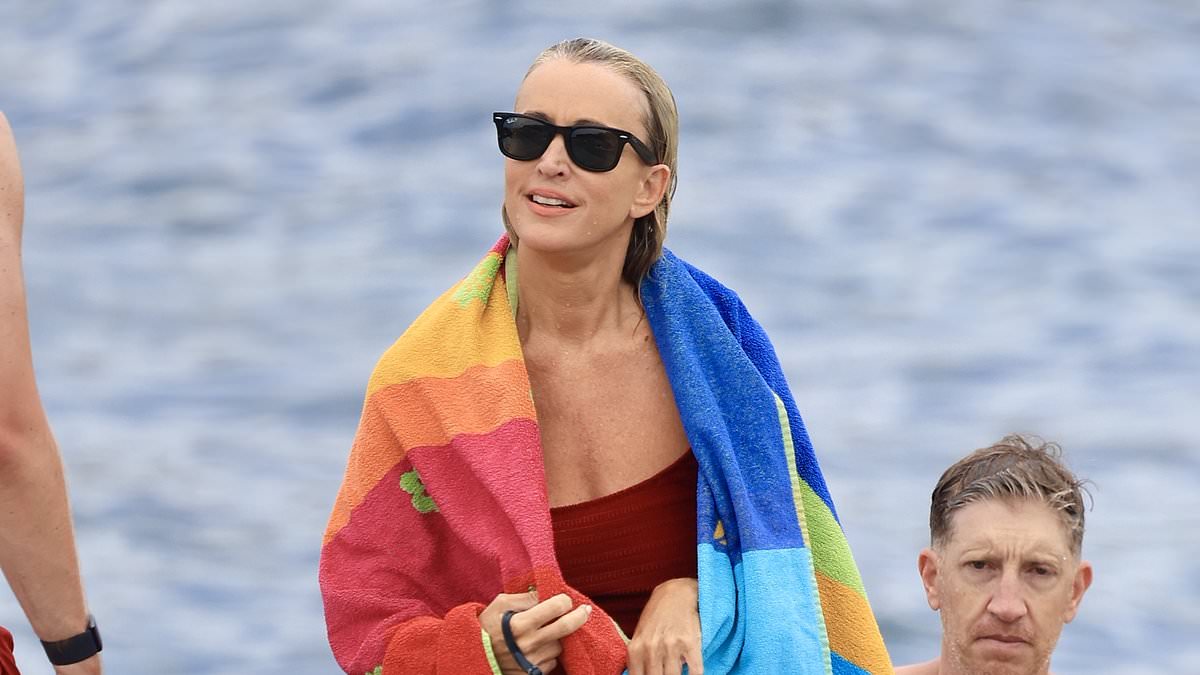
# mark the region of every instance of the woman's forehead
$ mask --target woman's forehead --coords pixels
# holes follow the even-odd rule
[[[631,80],[602,64],[573,62],[563,59],[553,59],[534,68],[525,79],[516,96],[515,111],[526,114],[535,113],[556,124],[598,123],[635,132],[641,130],[646,103],[643,94]]]

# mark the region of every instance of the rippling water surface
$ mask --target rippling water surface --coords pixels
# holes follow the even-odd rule
[[[681,170],[668,245],[739,291],[774,338],[820,456],[893,656],[899,663],[928,658],[936,652],[939,627],[920,590],[914,560],[926,537],[927,496],[941,470],[959,456],[1017,429],[1062,442],[1074,467],[1095,482],[1085,550],[1098,572],[1077,621],[1066,629],[1054,665],[1057,673],[1200,673],[1200,492],[1200,269],[1200,7],[1189,0],[854,2],[610,3],[158,2],[0,3],[0,105],[16,128],[27,176],[26,264],[41,388],[68,466],[89,597],[103,629],[110,673],[332,673],[315,576],[321,534],[342,472],[367,376],[376,358],[428,302],[470,268],[497,236],[502,172],[488,113],[508,107],[523,71],[542,46],[585,33],[627,46],[654,64],[673,86],[682,113]],[[0,597],[0,622],[15,627],[24,672],[49,672],[11,596]]]

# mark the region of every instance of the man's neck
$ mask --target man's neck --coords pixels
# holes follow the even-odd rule
[[[945,659],[940,656],[928,662],[901,668],[896,671],[897,675],[979,675],[966,664],[957,663],[952,659]],[[1047,666],[1027,675],[1053,675]]]

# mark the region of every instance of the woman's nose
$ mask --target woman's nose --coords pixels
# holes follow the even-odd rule
[[[570,159],[566,149],[565,140],[559,133],[551,141],[546,150],[538,160],[537,170],[541,173],[548,176],[561,175],[567,171]]]

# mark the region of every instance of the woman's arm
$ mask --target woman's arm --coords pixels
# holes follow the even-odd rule
[[[58,641],[82,633],[88,623],[61,460],[40,401],[33,372],[20,253],[24,208],[23,179],[15,143],[6,118],[0,113],[0,382],[4,383],[0,390],[0,566],[40,640]],[[91,674],[102,672],[98,655],[77,664],[55,668],[60,675]]]

